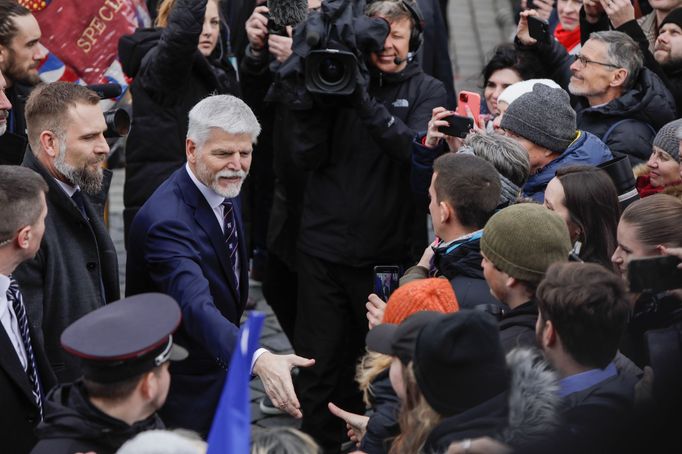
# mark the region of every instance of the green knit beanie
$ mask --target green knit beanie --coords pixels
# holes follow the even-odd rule
[[[480,244],[481,250],[485,257],[499,269],[514,278],[539,284],[551,263],[567,261],[571,246],[568,229],[564,221],[560,216],[539,204],[531,203],[520,203],[508,207],[493,215],[485,226]]]

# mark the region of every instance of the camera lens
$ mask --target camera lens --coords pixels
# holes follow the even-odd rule
[[[343,80],[344,72],[344,66],[338,61],[334,58],[327,58],[320,62],[319,72],[321,80],[329,85],[333,85],[337,84]]]

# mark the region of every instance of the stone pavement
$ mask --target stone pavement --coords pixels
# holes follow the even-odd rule
[[[464,90],[479,91],[481,86],[480,73],[481,69],[492,49],[512,34],[513,28],[503,26],[510,18],[508,11],[509,0],[449,0],[448,14],[451,32],[450,53],[452,58],[457,91]],[[125,283],[125,249],[123,245],[122,194],[124,169],[115,169],[110,194],[109,221],[110,231],[119,255],[119,263],[122,291]],[[251,298],[257,299],[257,310],[264,311],[267,315],[261,338],[261,345],[271,351],[278,353],[292,353],[291,346],[257,285],[251,285]],[[264,416],[258,407],[258,401],[264,394],[262,384],[259,379],[251,380],[250,393],[253,426],[267,427],[276,426],[299,426],[299,422],[288,416]]]

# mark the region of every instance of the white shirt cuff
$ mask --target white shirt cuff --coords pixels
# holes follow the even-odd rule
[[[253,375],[253,370],[255,363],[260,356],[264,353],[268,351],[267,349],[261,347],[256,350],[253,355],[251,363],[251,367],[250,372],[251,370],[251,375]]]

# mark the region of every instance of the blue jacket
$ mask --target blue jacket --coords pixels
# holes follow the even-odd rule
[[[173,363],[170,370],[173,377],[167,401],[160,413],[167,426],[187,428],[204,435],[208,433],[223,386],[229,361],[237,342],[240,318],[243,312],[248,292],[248,269],[247,252],[238,199],[234,199],[239,245],[240,275],[238,288],[225,246],[223,233],[212,209],[183,166],[158,188],[137,214],[131,226],[128,251],[126,292],[128,296],[148,292],[159,292],[170,295],[179,303],[182,311],[182,325],[174,335],[176,342],[188,350],[189,356],[186,360]]]
[[[559,157],[540,170],[537,174],[531,176],[523,188],[524,195],[538,202],[543,202],[545,189],[550,180],[554,177],[558,168],[574,165],[590,165],[595,166],[611,159],[612,159],[612,154],[608,147],[596,136],[585,131],[579,131],[580,135]]]

